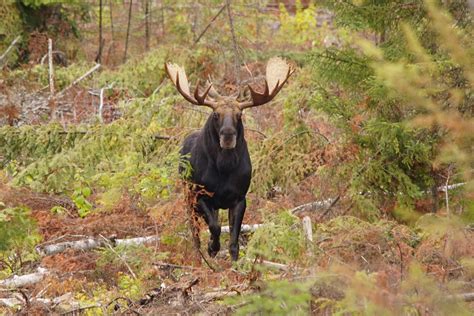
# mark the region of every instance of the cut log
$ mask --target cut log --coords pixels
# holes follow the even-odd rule
[[[308,203],[300,205],[290,210],[291,214],[295,215],[302,212],[310,212],[320,210],[320,209],[329,207],[333,203],[335,199],[333,198],[328,198],[328,199],[321,201],[315,201]]]
[[[0,286],[8,288],[16,288],[31,285],[41,281],[48,273],[48,270],[40,267],[37,270],[37,272],[21,276],[15,275],[7,279],[3,280],[0,281]]]
[[[241,226],[241,233],[252,232],[256,231],[256,230],[264,225],[265,224],[245,224]],[[221,233],[230,233],[230,227],[228,226],[225,226],[221,227]]]
[[[81,240],[75,241],[62,242],[54,244],[42,246],[37,246],[36,251],[42,256],[47,256],[52,255],[66,251],[68,249],[88,251],[89,250],[99,248],[105,246],[108,241],[113,246],[120,245],[137,245],[161,240],[158,236],[148,236],[146,237],[141,237],[126,239],[109,239],[89,238]]]
[[[113,246],[122,245],[136,245],[153,242],[156,242],[160,240],[160,236],[148,236],[146,237],[139,237],[126,239],[100,238],[94,238],[92,237],[75,241],[69,241],[46,245],[40,245],[35,248],[37,252],[40,256],[48,256],[63,252],[69,249],[87,251],[98,248],[103,247],[108,243]],[[264,225],[262,224],[251,224],[249,225],[242,225],[241,231],[242,233],[253,232]],[[229,226],[223,226],[221,230],[222,233],[229,233],[230,229]]]

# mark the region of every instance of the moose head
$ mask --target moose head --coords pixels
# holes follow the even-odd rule
[[[255,91],[249,84],[250,100],[241,102],[237,100],[237,97],[219,95],[213,88],[212,83],[209,83],[202,93],[199,92],[199,80],[192,95],[190,89],[187,77],[183,68],[175,64],[168,63],[164,65],[169,76],[180,93],[186,100],[195,105],[210,107],[213,111],[212,115],[213,121],[213,126],[219,138],[219,144],[222,149],[232,149],[236,147],[239,126],[241,119],[242,111],[247,108],[259,106],[271,101],[278,93],[294,71],[287,62],[277,56],[269,60],[267,64],[266,71],[265,89],[262,93]]]

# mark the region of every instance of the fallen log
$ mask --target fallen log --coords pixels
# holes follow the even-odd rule
[[[463,293],[451,295],[450,295],[446,298],[453,300],[459,300],[467,302],[474,302],[474,292],[470,292],[472,293]]]
[[[25,299],[19,296],[6,298],[0,298],[0,307],[5,307],[12,308],[16,309],[25,305],[30,305],[36,303],[40,303],[52,309],[61,314],[68,314],[77,312],[82,310],[94,308],[99,308],[103,306],[99,303],[85,304],[81,303],[73,299],[73,294],[69,292],[58,297],[50,299],[48,298],[32,298],[26,302]]]
[[[31,285],[39,282],[49,273],[48,270],[40,267],[38,267],[37,272],[25,275],[20,275],[22,276],[15,275],[9,278],[0,281],[0,286],[8,288],[16,288]]]
[[[59,243],[41,246],[38,246],[35,248],[39,255],[43,256],[47,256],[52,255],[66,251],[68,249],[88,251],[89,250],[98,248],[103,247],[108,243],[114,246],[121,245],[137,245],[161,240],[159,236],[148,236],[146,237],[140,237],[127,239],[101,238],[90,238],[74,241],[61,242]]]
[[[302,212],[311,212],[316,211],[320,209],[329,207],[333,203],[335,199],[333,198],[328,198],[328,199],[321,201],[315,201],[300,205],[290,210],[291,214],[295,215]]]
[[[75,241],[69,241],[46,245],[40,245],[35,248],[37,252],[40,256],[48,256],[63,252],[69,249],[86,251],[106,246],[107,243],[113,246],[123,245],[127,246],[132,245],[137,245],[146,243],[155,242],[160,240],[160,236],[148,236],[146,237],[140,237],[125,239],[103,238],[94,238],[92,237]],[[263,224],[251,224],[249,225],[242,225],[241,232],[253,232],[258,228],[263,226]],[[223,226],[221,230],[222,233],[229,233],[230,229],[229,226]]]
[[[263,224],[245,224],[241,226],[241,233],[252,232],[256,231],[259,228],[265,225]],[[221,233],[230,233],[230,227],[228,226],[225,226],[221,227]]]
[[[290,210],[291,214],[295,215],[302,212],[312,212],[317,211],[323,208],[330,208],[334,202],[340,198],[340,196],[336,198],[330,198],[320,201],[315,201],[304,204],[297,206]],[[437,188],[438,192],[443,192],[455,189],[461,187],[465,185],[465,183],[458,183],[454,184],[445,186],[441,186]],[[423,191],[423,193],[430,193],[427,191]],[[360,192],[358,193],[362,195],[364,193]]]

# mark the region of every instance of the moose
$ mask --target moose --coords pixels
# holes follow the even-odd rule
[[[257,92],[249,84],[250,98],[245,101],[240,101],[234,96],[220,96],[210,82],[201,94],[198,81],[192,96],[186,74],[183,68],[175,64],[169,63],[165,64],[166,71],[179,93],[189,102],[195,105],[208,107],[213,110],[202,129],[189,135],[184,140],[180,154],[190,165],[191,169],[188,179],[194,185],[192,189],[197,196],[196,201],[193,205],[193,211],[204,219],[208,226],[211,236],[208,245],[208,253],[212,258],[219,252],[221,227],[218,218],[220,209],[228,209],[230,232],[229,252],[232,260],[237,261],[239,253],[239,245],[238,241],[246,206],[246,195],[250,185],[252,168],[246,141],[244,137],[244,127],[242,121],[242,113],[244,109],[259,106],[269,102],[274,98],[295,70],[284,60],[278,57],[273,57],[267,62],[266,70],[265,89],[263,93]],[[204,188],[209,194],[198,193],[196,187]],[[182,175],[185,168],[181,165],[180,170]]]

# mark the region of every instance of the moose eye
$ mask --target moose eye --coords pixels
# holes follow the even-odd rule
[[[217,112],[213,112],[213,118],[217,120],[218,118],[219,120],[219,114]]]

